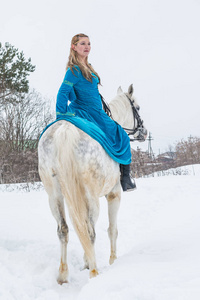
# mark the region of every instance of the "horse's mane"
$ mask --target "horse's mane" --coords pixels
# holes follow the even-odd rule
[[[129,117],[130,111],[129,106],[130,104],[128,100],[127,102],[126,96],[124,93],[122,94],[118,94],[114,99],[113,98],[109,104],[112,114],[113,119],[116,121],[122,126],[124,125],[124,123],[130,119],[130,115]],[[121,113],[122,111],[127,113],[125,115]]]

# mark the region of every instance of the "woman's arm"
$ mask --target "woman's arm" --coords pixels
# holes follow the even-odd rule
[[[62,84],[61,85],[57,95],[56,110],[56,117],[57,119],[67,114],[67,110],[69,97],[69,94],[74,85],[75,84],[79,81],[80,77],[80,71],[78,67],[77,69],[79,70],[74,70],[73,68],[74,74],[72,72],[69,67],[66,73]]]

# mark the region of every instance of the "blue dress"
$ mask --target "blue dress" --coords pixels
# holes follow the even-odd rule
[[[84,131],[100,143],[110,156],[119,163],[124,164],[131,164],[131,157],[130,140],[127,134],[122,127],[110,118],[103,110],[101,99],[98,89],[99,80],[93,73],[92,82],[85,79],[77,65],[75,70],[73,69],[74,73],[68,68],[62,84],[58,92],[56,107],[56,114],[57,120],[65,119]],[[70,103],[68,106],[68,99]]]

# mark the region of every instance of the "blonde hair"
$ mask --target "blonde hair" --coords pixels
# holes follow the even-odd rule
[[[78,66],[79,67],[81,71],[83,76],[89,81],[92,82],[92,77],[94,77],[92,74],[92,73],[96,75],[98,77],[100,85],[100,78],[98,74],[88,62],[88,57],[86,57],[86,65],[82,63],[81,62],[78,57],[77,53],[72,47],[72,45],[76,45],[79,41],[80,38],[85,37],[89,38],[88,36],[82,33],[81,33],[74,36],[71,41],[71,45],[70,52],[66,69],[70,68],[73,74],[74,74],[73,68],[74,69],[76,70],[76,66]]]

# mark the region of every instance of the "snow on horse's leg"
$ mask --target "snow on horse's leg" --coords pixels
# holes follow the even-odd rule
[[[110,257],[109,262],[110,264],[114,264],[113,263],[117,257],[116,252],[116,243],[118,234],[117,225],[117,215],[120,204],[121,196],[121,192],[120,183],[118,183],[112,191],[106,196],[108,203],[108,208],[109,224],[108,233],[110,241],[111,249]]]

